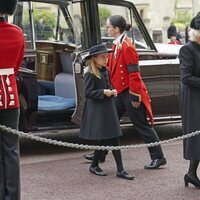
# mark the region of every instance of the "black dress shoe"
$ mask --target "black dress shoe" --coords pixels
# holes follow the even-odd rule
[[[87,154],[83,156],[84,158],[88,160],[93,161],[94,155],[94,153],[89,153],[91,154]],[[102,162],[100,163],[105,162],[105,157],[101,157],[103,158],[100,158],[98,162]]]
[[[124,170],[121,172],[117,172],[116,176],[117,174],[117,177],[122,178],[128,180],[133,180],[134,178],[134,176],[129,174]]]
[[[192,176],[188,174],[185,174],[184,178],[185,186],[186,187],[188,187],[188,183],[189,183],[195,186],[195,187],[200,189],[200,180],[196,177]]]
[[[105,176],[108,174],[102,170],[99,166],[95,167],[90,166],[89,171],[94,174],[100,176]]]
[[[161,166],[165,165],[167,162],[165,157],[160,158],[162,159],[158,159],[152,160],[150,164],[144,166],[145,169],[157,169]]]

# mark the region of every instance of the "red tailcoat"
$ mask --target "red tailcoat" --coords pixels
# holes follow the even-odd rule
[[[150,102],[151,102],[147,89],[141,77],[139,65],[138,66],[139,62],[138,55],[134,46],[128,37],[125,35],[122,40],[116,47],[118,52],[109,54],[108,62],[108,66],[110,73],[111,84],[117,91],[119,93],[123,91],[128,88],[129,88],[130,97],[130,101],[138,101],[136,102],[142,101],[147,109],[147,113],[149,117],[152,124],[153,124],[153,116]],[[114,44],[113,49],[114,50],[115,49],[115,45]]]
[[[25,45],[23,33],[19,27],[10,24],[5,21],[0,21],[0,109],[15,108],[19,108],[20,104],[19,103],[18,93],[16,81],[16,75],[22,62],[24,53]]]

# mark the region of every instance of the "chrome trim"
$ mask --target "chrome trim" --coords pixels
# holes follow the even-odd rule
[[[178,58],[174,59],[170,59],[156,60],[143,60],[139,61],[139,66],[146,66],[155,65],[153,66],[158,65],[167,65],[176,64],[178,65],[180,63]]]

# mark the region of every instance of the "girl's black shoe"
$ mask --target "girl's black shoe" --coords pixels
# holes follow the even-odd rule
[[[96,175],[101,176],[105,176],[108,174],[102,170],[99,166],[94,167],[91,165],[89,169],[90,172]]]
[[[191,176],[187,174],[186,173],[184,177],[185,187],[189,187],[188,186],[189,183],[195,186],[195,187],[200,189],[200,180],[196,177]]]

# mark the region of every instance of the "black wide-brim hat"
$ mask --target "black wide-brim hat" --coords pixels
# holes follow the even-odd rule
[[[191,20],[190,25],[191,28],[196,30],[200,30],[200,12],[198,12],[197,16],[196,16]]]
[[[19,0],[0,0],[0,14],[5,14],[12,15],[14,13],[16,6],[16,5],[18,1]]]
[[[89,59],[93,56],[104,53],[109,53],[114,51],[106,48],[108,47],[104,46],[106,45],[100,44],[98,45],[93,46],[89,49],[89,53],[85,58],[85,59]]]

